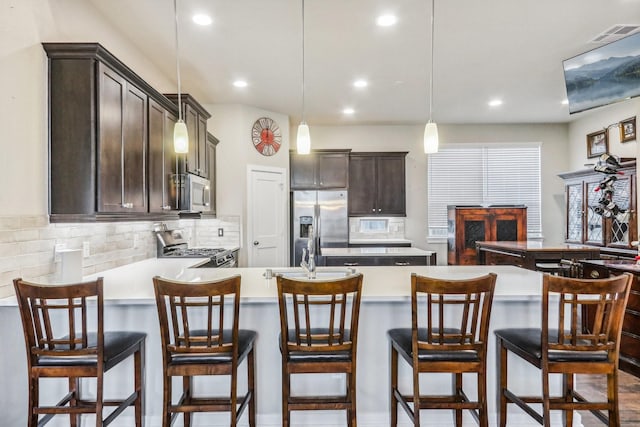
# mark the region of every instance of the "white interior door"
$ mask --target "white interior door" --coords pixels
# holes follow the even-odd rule
[[[286,170],[281,168],[265,167],[250,165],[248,167],[247,215],[248,219],[247,229],[248,267],[281,267],[286,266],[286,247],[287,201],[285,183],[284,179]]]

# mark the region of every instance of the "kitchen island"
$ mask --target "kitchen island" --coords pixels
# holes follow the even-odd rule
[[[600,247],[577,244],[568,244],[546,245],[542,242],[536,241],[476,241],[477,261],[478,265],[514,265],[532,270],[536,270],[536,263],[543,263],[558,262],[563,259],[567,260],[596,259],[600,258]]]
[[[150,259],[99,273],[85,278],[104,277],[105,329],[139,330],[147,333],[146,376],[146,426],[160,426],[162,391],[161,359],[159,330],[151,277],[158,275],[178,280],[193,281],[216,279],[238,274],[242,277],[240,327],[258,331],[256,347],[257,366],[256,371],[258,426],[263,427],[280,426],[280,355],[278,347],[279,319],[275,278],[265,279],[265,268],[213,269],[209,268],[188,268],[205,260],[190,259]],[[360,426],[387,427],[389,420],[389,346],[385,333],[390,328],[409,327],[411,322],[410,293],[410,273],[446,278],[470,278],[493,272],[498,274],[491,321],[491,330],[508,327],[539,326],[542,274],[511,266],[399,266],[395,267],[357,267],[364,277],[358,348],[358,422]],[[12,426],[24,425],[26,417],[27,380],[24,341],[15,297],[0,300],[1,339],[4,345],[0,365],[0,375],[5,386],[0,388],[0,410],[3,425]],[[321,377],[311,375],[293,380],[292,391],[303,394],[307,390],[335,392],[344,388],[344,377],[329,375]],[[299,426],[345,426],[344,411],[315,412],[293,412],[292,423]],[[510,364],[510,378],[518,378],[513,386],[518,392],[540,388],[540,376],[538,371],[514,359]],[[490,332],[488,368],[488,393],[490,420],[495,421],[495,338]],[[114,397],[127,383],[130,366],[125,363],[121,370],[114,369],[106,379],[105,397]],[[228,426],[228,415],[195,415],[195,426]],[[428,425],[451,426],[453,418],[451,411],[427,411]],[[430,376],[424,387],[431,392],[451,385],[450,376]],[[514,408],[510,408],[510,426],[537,425],[534,421]],[[51,401],[54,389],[58,395],[66,386],[65,381],[51,380],[51,384],[43,387],[43,401]],[[132,415],[125,412],[111,425],[118,426],[132,426]],[[400,383],[408,387],[411,376],[409,369],[400,368]],[[475,378],[465,376],[465,384],[473,396]],[[50,425],[68,425],[68,418],[57,418]],[[210,382],[196,381],[196,388],[209,388]],[[403,413],[399,417],[401,425],[408,425],[408,420]],[[319,273],[328,271],[335,268],[318,268]],[[469,415],[464,418],[474,425]],[[552,386],[559,388],[559,381]],[[225,383],[215,382],[218,387]]]

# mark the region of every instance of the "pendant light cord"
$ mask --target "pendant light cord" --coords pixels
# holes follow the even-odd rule
[[[179,121],[182,121],[182,115],[181,92],[181,82],[180,69],[179,54],[180,50],[179,47],[178,24],[178,17],[177,0],[174,0],[175,31],[176,56],[177,83],[178,94],[177,92],[178,99]]]
[[[431,4],[431,64],[430,83],[429,92],[429,122],[433,121],[432,120],[433,94],[433,84],[434,62],[434,22],[435,14],[434,10],[435,0],[431,0]]]
[[[302,122],[305,122],[305,0],[302,0]]]

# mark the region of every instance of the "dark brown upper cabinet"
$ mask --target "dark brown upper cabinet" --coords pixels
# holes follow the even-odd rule
[[[177,106],[158,92],[98,43],[42,43],[48,59],[49,143],[49,198],[50,220],[54,222],[133,220],[165,219],[167,211],[177,216],[177,211],[166,208],[168,191],[166,184],[169,175],[175,173],[175,162],[168,141],[172,118],[177,115]]]
[[[290,152],[290,186],[291,190],[335,189],[346,189],[349,183],[349,154],[350,150],[315,150],[307,155],[299,155],[293,151]]]
[[[211,116],[198,101],[188,94],[181,94],[181,99],[183,115],[189,137],[189,150],[186,156],[186,171],[208,179],[210,178],[209,165],[207,161],[207,121]],[[177,104],[178,98],[177,94],[165,94],[165,96]]]
[[[406,201],[405,162],[406,152],[374,152],[370,153],[351,153],[349,164],[349,185],[348,202],[349,216],[406,216]]]
[[[173,131],[177,119],[175,113],[154,100],[150,99],[149,104],[148,126],[149,160],[149,212],[166,212],[177,209],[175,179],[177,156],[173,147]]]

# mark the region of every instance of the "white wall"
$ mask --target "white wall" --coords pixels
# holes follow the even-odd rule
[[[414,246],[425,249],[436,250],[439,264],[446,264],[446,243],[427,243],[427,156],[423,153],[422,142],[424,125],[390,126],[319,126],[310,125],[312,148],[350,148],[354,151],[408,151],[406,162],[407,206],[406,237],[414,241]],[[476,125],[453,125],[439,124],[440,144],[502,142],[542,142],[542,217],[545,242],[552,244],[563,242],[563,221],[557,218],[563,218],[563,183],[556,175],[569,169],[568,133],[566,124],[554,124]]]
[[[0,143],[0,150],[11,155],[0,156],[0,170],[6,183],[8,179],[19,185],[0,185],[0,215],[41,215],[47,213],[47,164],[46,57],[41,42],[94,41],[99,42],[158,90],[174,92],[175,85],[172,80],[160,74],[150,61],[146,59],[143,52],[135,49],[130,41],[124,38],[87,2],[64,0],[22,0],[3,3],[0,9],[0,66],[2,77],[0,81],[0,128],[4,130]]]
[[[289,123],[289,116],[248,106],[212,104],[214,105],[203,105],[212,115],[208,122],[208,130],[220,140],[216,150],[217,160],[217,209],[218,215],[229,215],[241,217],[242,230],[247,231],[247,165],[257,165],[283,168],[287,173],[284,181],[288,182],[288,156],[290,144]],[[261,117],[270,117],[279,125],[282,133],[282,144],[280,150],[272,156],[263,156],[254,148],[251,138],[251,132],[254,122]],[[242,236],[240,255],[240,266],[247,266],[248,257],[246,239],[246,232]]]
[[[609,125],[616,124],[621,121],[630,117],[636,116],[640,117],[640,99],[633,99],[588,111],[580,114],[579,118],[570,123],[569,129],[570,149],[572,154],[570,170],[585,169],[584,163],[595,163],[598,159],[587,157],[587,148],[586,135],[601,130]],[[609,153],[622,157],[637,157],[638,153],[638,145],[637,141],[631,141],[624,143],[620,143],[620,136],[619,129],[616,125],[608,130],[608,139]],[[640,124],[637,118],[637,125]]]

